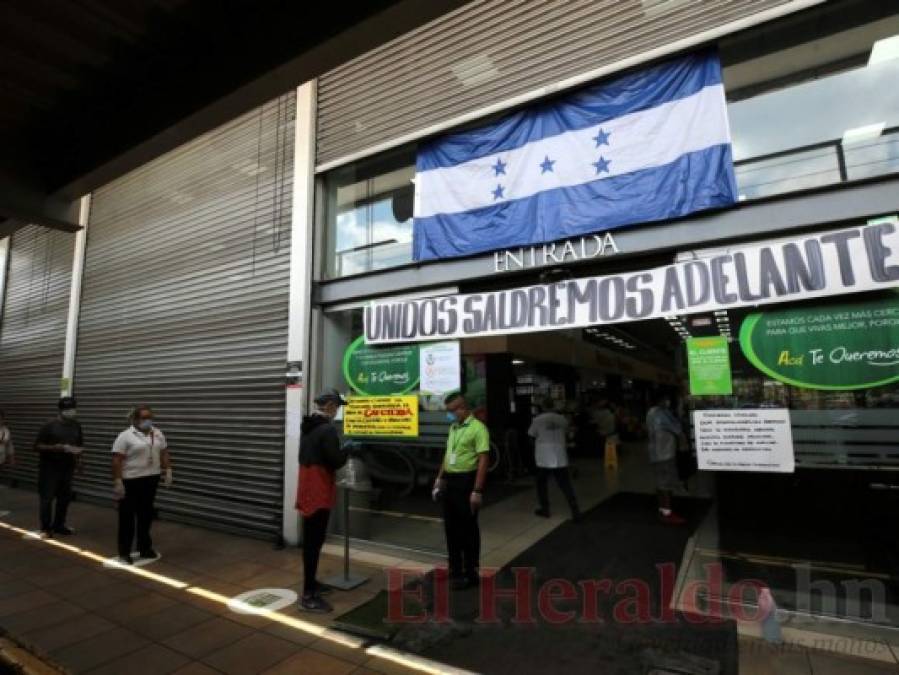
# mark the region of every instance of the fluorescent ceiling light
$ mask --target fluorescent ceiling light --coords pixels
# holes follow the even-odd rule
[[[512,361],[513,365],[521,365],[525,363],[523,360],[519,359],[513,359]]]
[[[861,126],[846,130],[844,133],[841,141],[843,145],[857,143],[876,138],[880,136],[885,126],[884,121],[879,123]]]
[[[868,66],[872,66],[887,61],[899,58],[899,35],[878,40],[874,43],[869,57]]]

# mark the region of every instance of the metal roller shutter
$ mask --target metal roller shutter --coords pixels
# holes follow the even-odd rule
[[[132,404],[150,404],[174,454],[175,486],[159,491],[156,507],[168,518],[228,530],[275,536],[280,531],[284,440],[284,378],[286,355],[295,95],[289,94],[181,147],[95,192],[92,200],[83,285],[74,390],[88,441],[85,474],[78,482],[79,492],[91,498],[111,501],[110,450],[116,435],[128,426],[126,416]]]
[[[319,81],[317,164],[321,165],[522,94],[640,54],[769,9],[792,4],[786,0],[739,0],[710,2],[695,0],[478,0],[322,75]]]
[[[75,238],[73,234],[30,225],[16,232],[11,238],[5,299],[0,327],[0,406],[5,412],[17,451],[17,466],[14,472],[16,478],[30,485],[36,484],[38,457],[31,449],[41,424],[56,416],[63,365]]]

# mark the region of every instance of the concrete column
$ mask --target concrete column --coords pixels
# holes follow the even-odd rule
[[[308,405],[310,396],[306,388],[309,356],[311,283],[312,279],[312,253],[314,222],[314,174],[316,115],[316,82],[312,80],[298,87],[296,97],[296,111],[291,238],[287,365],[286,410],[282,536],[288,544],[295,545],[299,542],[299,517],[295,507],[299,466],[298,457],[302,414]]]
[[[62,377],[60,384],[60,396],[70,396],[73,392],[80,306],[86,246],[86,240],[90,213],[91,195],[86,195],[80,199],[78,224],[82,227],[75,234],[74,258],[72,268],[70,294]]]

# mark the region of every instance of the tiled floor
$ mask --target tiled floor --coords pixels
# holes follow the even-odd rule
[[[298,549],[274,550],[266,543],[167,522],[154,524],[154,538],[164,558],[145,569],[149,576],[103,567],[101,561],[114,552],[115,511],[81,503],[73,503],[70,519],[79,534],[60,541],[74,550],[23,537],[21,531],[34,527],[37,497],[29,491],[0,488],[0,509],[12,512],[0,519],[0,624],[19,640],[75,673],[207,675],[217,673],[338,675],[372,673],[395,675],[422,671],[376,656],[360,642],[322,632],[332,617],[300,614],[294,606],[282,610],[276,619],[234,613],[221,601],[250,589],[268,586],[296,588],[300,580],[301,558]],[[562,522],[566,516],[559,490],[552,484],[551,498],[557,515],[548,520],[533,517],[534,496],[530,490],[515,495],[483,512],[484,566],[502,566]],[[899,672],[895,665],[806,650],[779,651],[758,640],[741,637],[740,658],[741,674],[829,675],[833,673],[881,674]],[[637,453],[623,453],[621,471],[606,475],[598,462],[581,462],[576,488],[584,510],[618,490],[649,491]],[[402,559],[405,555],[353,550],[354,570],[371,578],[364,586],[346,593],[334,592],[335,616],[368,600],[386,585],[386,571],[392,567],[425,569],[438,558]],[[342,570],[341,547],[329,543],[321,567],[322,578]]]
[[[171,672],[180,675],[283,673],[405,673],[420,672],[369,654],[360,641],[333,642],[330,633],[320,634],[332,617],[300,614],[294,606],[281,611],[277,619],[235,613],[209,592],[228,597],[259,587],[296,588],[301,577],[300,552],[295,549],[276,551],[264,542],[163,522],[154,524],[154,538],[164,558],[144,568],[149,576],[103,567],[100,561],[114,553],[115,513],[110,509],[79,503],[72,504],[70,522],[79,530],[75,536],[57,540],[71,549],[24,537],[20,531],[33,529],[37,504],[35,495],[27,491],[0,488],[0,510],[10,510],[0,526],[0,625],[19,641],[72,672],[96,675],[163,675]],[[385,567],[359,562],[355,567],[371,581],[354,591],[333,594],[336,615],[366,601],[386,585]],[[323,576],[340,571],[341,559],[325,555],[321,565]],[[401,561],[380,556],[379,560],[395,565]]]

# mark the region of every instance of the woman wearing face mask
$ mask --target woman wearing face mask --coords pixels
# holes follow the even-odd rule
[[[172,485],[172,466],[165,436],[154,424],[154,413],[148,405],[138,405],[128,415],[132,426],[119,434],[112,448],[113,461],[114,494],[118,502],[119,519],[118,528],[118,548],[120,563],[132,564],[131,554],[136,528],[137,548],[140,558],[157,559],[158,555],[153,548],[150,533],[156,491],[162,474],[164,486]]]

